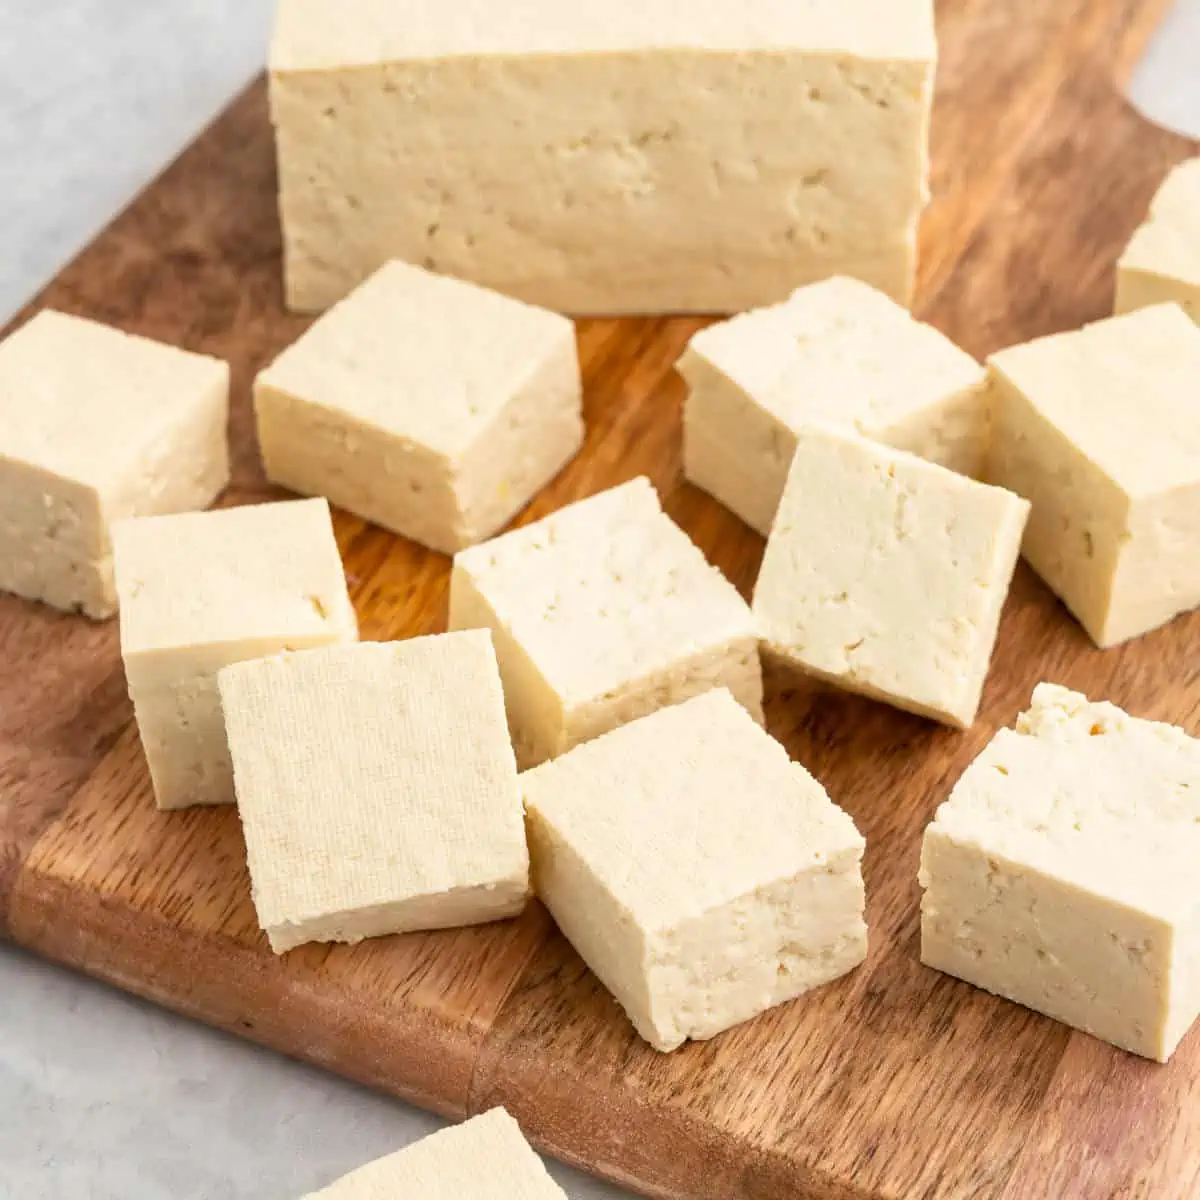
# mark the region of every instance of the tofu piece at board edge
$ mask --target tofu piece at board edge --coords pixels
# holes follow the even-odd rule
[[[756,723],[725,689],[716,689],[622,726],[522,775],[535,891],[572,944],[625,1010],[638,1033],[659,1051],[670,1052],[689,1039],[704,1040],[847,973],[866,958],[867,945],[861,860],[865,845],[850,816],[833,804],[820,784]]]
[[[1001,730],[965,772],[925,832],[922,851],[922,962],[1144,1057],[1167,1062],[1200,1013],[1200,900],[1195,889],[1195,866],[1200,860],[1200,742],[1177,727],[1134,718],[1116,707],[1043,682],[1013,730]]]
[[[334,645],[233,664],[221,670],[218,677],[256,910],[276,954],[310,941],[354,942],[390,934],[462,926],[516,916],[529,898],[529,869],[515,759],[508,734],[501,683],[490,636],[485,630],[414,638],[399,642]]]
[[[258,375],[253,388],[258,431],[268,477],[299,493],[325,496],[336,505],[434,549],[448,554],[495,534],[575,456],[584,438],[581,379],[573,324],[563,317],[468,283],[391,261],[332,309]]]
[[[642,477],[562,508],[542,520],[456,554],[450,585],[449,628],[489,628],[494,636],[518,764],[530,767],[628,721],[717,686],[726,686],[757,720],[762,720],[762,680],[754,618],[743,598],[664,511],[651,482]]]
[[[358,630],[326,501],[304,500],[117,522],[113,531],[116,585],[121,605],[120,636],[125,673],[159,808],[235,802],[233,775],[218,693],[217,672],[226,665],[283,651],[357,640]]]
[[[0,343],[0,490],[5,500],[0,522],[0,589],[101,621],[117,611],[110,527],[118,519],[205,509],[226,486],[230,475],[226,432],[229,410],[229,369],[227,363],[65,313],[44,309]]]

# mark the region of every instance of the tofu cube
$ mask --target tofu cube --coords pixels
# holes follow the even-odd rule
[[[659,1051],[672,1051],[688,1039],[706,1039],[848,972],[865,958],[867,945],[861,865],[864,843],[849,816],[832,803],[822,787],[723,690],[718,689],[633,722],[522,776],[535,890],[577,951],[624,1008],[639,1034]]]
[[[1194,322],[1200,323],[1200,156],[1178,165],[1167,177],[1153,201],[1147,219],[1136,231],[1118,263],[1115,308],[1118,314],[1166,302],[1176,302]]]
[[[1167,1061],[1200,1012],[1200,903],[1194,877],[1200,858],[1200,743],[1176,727],[1133,718],[1118,708],[1049,684],[1039,685],[1014,731],[1002,730],[963,775],[925,833],[922,852],[922,962],[1145,1057]]]
[[[326,501],[308,500],[118,522],[113,531],[117,588],[121,605],[121,644],[128,684],[159,807],[167,809],[235,802],[233,775],[218,693],[217,672],[229,664],[280,652],[357,640],[357,627]]]
[[[508,736],[501,683],[489,634],[476,631],[387,643],[336,645],[233,664],[220,670],[218,679],[257,914],[276,954],[310,941],[354,942],[388,934],[475,924],[517,915],[529,894],[529,870],[515,760]]]
[[[649,480],[641,478],[564,508],[541,521],[456,555],[450,586],[450,628],[489,628],[494,635],[518,763],[531,767],[624,723],[717,686],[725,686],[761,721],[762,681],[753,615],[734,588],[665,513]]]
[[[363,1167],[303,1200],[472,1200],[476,1197],[493,1197],[497,1200],[566,1200],[565,1194],[552,1180],[540,1158],[527,1143],[514,1119],[499,1107],[462,1124],[439,1131],[398,1152]]]
[[[767,652],[809,674],[923,716],[965,729],[975,718],[1030,506],[1019,497],[836,428],[809,428],[799,434],[795,458],[757,582],[753,606]]]
[[[117,519],[205,509],[229,482],[229,463],[226,432],[229,409],[229,370],[226,363],[129,334],[91,321],[49,310],[40,313],[0,344],[0,577],[0,589],[100,620],[116,613],[110,528]]]
[[[281,0],[269,57],[271,115],[277,143],[287,304],[300,312],[325,309],[391,257],[422,264],[568,313],[728,312],[780,300],[797,284],[840,273],[859,276],[904,301],[912,290],[917,223],[928,196],[928,132],[936,58],[933,0],[849,0],[796,3],[768,0],[691,4],[675,0],[619,0],[605,5],[524,0],[519,4],[435,0]]]
[[[686,478],[722,502],[764,537],[768,534],[782,494],[800,430],[810,424],[835,424],[973,477],[982,473],[987,446],[989,409],[986,369],[934,328],[920,322],[884,294],[852,279],[835,278],[798,290],[785,303],[741,315],[702,331],[693,338],[677,367],[691,389],[684,410],[684,467]]]
[[[580,374],[573,325],[561,316],[401,263],[390,263],[324,317],[257,377],[254,393],[259,435],[268,477],[299,493],[326,496],[333,504],[447,554],[490,536],[508,522],[577,453],[583,438]]]
[[[1023,546],[1024,556],[1071,610],[1097,645],[1104,648],[1145,633],[1200,604],[1200,331],[1176,305],[1160,305],[1002,351],[990,359],[997,383],[996,427],[990,467],[992,481],[1029,499],[1033,506]]]

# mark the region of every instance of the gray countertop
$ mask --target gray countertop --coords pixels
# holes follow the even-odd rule
[[[194,1024],[6,948],[0,948],[0,1200],[291,1200],[373,1157],[392,1151],[440,1127],[439,1119]],[[0,322],[6,319],[87,242],[261,67],[271,6],[266,0],[0,0]],[[1133,81],[1131,96],[1144,112],[1185,132],[1200,136],[1200,0],[1181,0]],[[625,1194],[555,1165],[553,1170],[573,1200],[613,1200]]]

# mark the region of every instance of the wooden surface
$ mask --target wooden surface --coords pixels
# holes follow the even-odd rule
[[[1192,1034],[1167,1068],[1143,1062],[918,965],[919,832],[967,762],[1025,703],[1035,682],[1046,677],[1200,732],[1199,614],[1115,652],[1097,653],[1043,586],[1022,567],[1007,608],[981,720],[965,735],[784,678],[768,679],[770,726],[865,830],[872,952],[866,966],[842,981],[717,1039],[663,1058],[644,1046],[536,905],[521,920],[488,928],[388,939],[354,948],[311,946],[277,961],[256,929],[235,812],[156,813],[126,698],[115,631],[0,596],[0,931],[10,939],[176,1009],[457,1117],[504,1101],[544,1149],[654,1196],[737,1200],[968,1197],[1180,1198],[1200,1195],[1200,1035]],[[923,231],[920,311],[976,354],[1108,312],[1114,261],[1166,168],[1196,147],[1145,125],[1120,99],[1115,85],[1158,20],[1160,0],[946,0],[938,6],[943,56],[934,128],[934,196]],[[236,502],[273,495],[261,483],[248,406],[249,379],[306,324],[282,313],[271,144],[261,83],[251,90],[37,300],[230,359],[234,367]],[[752,586],[762,543],[729,514],[679,479],[680,383],[670,368],[699,320],[587,321],[579,327],[590,435],[582,456],[533,506],[530,517],[644,471],[656,481],[671,512],[746,594]],[[365,638],[398,638],[444,627],[448,561],[339,515],[338,532]]]

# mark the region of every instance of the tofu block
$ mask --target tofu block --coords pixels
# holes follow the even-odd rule
[[[327,497],[332,503],[446,554],[489,537],[509,521],[577,452],[584,436],[580,374],[573,325],[565,318],[465,283],[393,261],[321,319],[256,378],[255,393],[259,436],[268,477],[293,491]]]
[[[867,945],[861,860],[865,843],[848,815],[832,803],[822,787],[723,690],[718,689],[633,722],[521,776],[536,891],[577,951],[624,1008],[639,1034],[659,1051],[670,1052],[688,1039],[704,1040],[848,972],[866,958]]]
[[[116,583],[121,606],[120,634],[126,677],[159,808],[167,809],[235,802],[233,773],[219,699],[217,673],[228,664],[282,652],[357,640],[357,627],[326,501],[306,500],[118,522],[113,529]]]
[[[472,1200],[476,1197],[493,1197],[497,1200],[567,1200],[564,1192],[554,1183],[542,1162],[523,1137],[517,1123],[502,1109],[498,1108],[455,1127],[444,1129],[394,1154],[360,1168],[329,1187],[308,1196],[304,1200]]]
[[[1024,556],[1067,606],[1099,647],[1107,647],[1148,632],[1200,604],[1200,331],[1176,305],[1160,305],[1001,351],[990,360],[996,382],[996,427],[989,472],[992,481],[1031,500],[1033,506],[1023,546]]]
[[[1200,742],[1173,726],[1133,718],[1118,708],[1050,684],[1039,685],[1014,731],[1002,730],[963,775],[925,833],[922,852],[922,962],[1147,1058],[1167,1061],[1200,1012],[1200,900],[1194,880],[1200,857]]]
[[[270,54],[270,104],[278,154],[287,304],[296,311],[320,311],[340,299],[388,259],[400,258],[567,313],[729,312],[782,300],[797,285],[839,273],[863,278],[904,303],[913,287],[916,223],[927,198],[929,120],[936,55],[932,0],[844,0],[840,4],[744,0],[688,4],[675,0],[614,0],[604,5],[525,0],[500,5],[491,0],[359,0],[349,7],[324,0],[281,0]]]
[[[372,936],[482,923],[518,914],[529,895],[529,867],[516,765],[506,726],[503,693],[490,635],[476,631],[387,643],[335,645],[243,662],[223,668],[218,677],[256,910],[276,954],[310,941],[357,942]]]
[[[966,729],[975,719],[1029,509],[1021,498],[836,428],[803,429],[780,509],[769,538],[752,605],[767,652],[813,676],[917,714]]]
[[[1200,323],[1200,156],[1181,163],[1167,177],[1153,201],[1146,221],[1138,228],[1118,263],[1115,308],[1118,314],[1166,302],[1175,302],[1195,322]]]
[[[229,482],[226,430],[229,410],[228,364],[48,309],[38,314],[0,345],[0,589],[100,620],[117,612],[110,529],[114,520],[206,508]]]
[[[522,768],[533,766],[627,722],[717,686],[726,686],[757,719],[762,720],[762,680],[753,615],[736,590],[665,513],[649,480],[640,478],[557,511],[548,518],[456,555],[450,582],[450,628],[488,628],[494,636],[517,759]]]
[[[677,366],[690,388],[684,411],[684,467],[686,478],[718,499],[764,537],[771,529],[801,428],[816,423],[835,424],[973,477],[984,469],[988,435],[989,408],[986,369],[931,326],[920,322],[884,294],[852,279],[834,278],[798,290],[784,303],[747,313],[701,331],[693,338]]]

